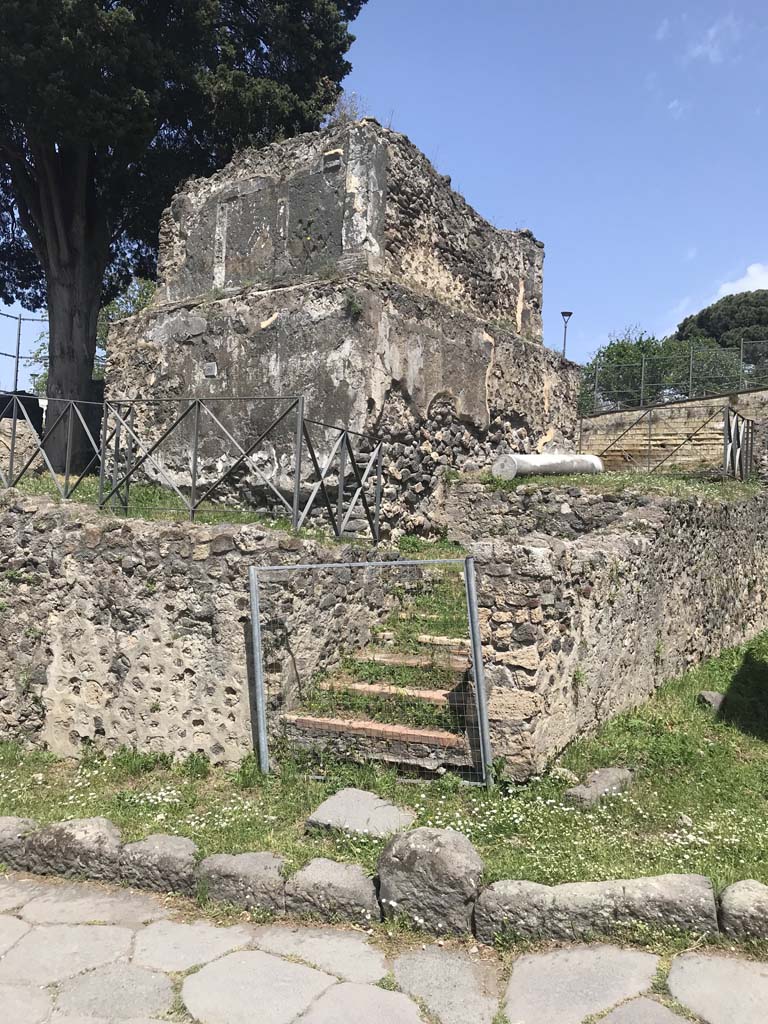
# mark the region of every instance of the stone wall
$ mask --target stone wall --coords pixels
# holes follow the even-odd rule
[[[86,743],[111,751],[122,745],[183,756],[199,750],[218,763],[234,763],[254,748],[248,659],[249,615],[247,566],[366,558],[366,552],[339,546],[335,549],[255,526],[197,526],[106,517],[91,507],[21,496],[17,491],[0,491],[0,615],[3,624],[0,669],[0,738],[21,737],[66,756],[79,754]],[[289,699],[292,680],[334,663],[343,647],[364,645],[388,606],[389,596],[373,577],[351,579],[331,570],[318,572],[311,589],[295,582],[281,606],[281,623],[285,632],[284,659],[270,672],[272,702]]]
[[[397,280],[439,300],[489,319],[508,321],[511,329],[530,340],[541,341],[543,247],[529,231],[496,230],[450,188],[450,179],[438,174],[423,154],[406,137],[367,119],[238,154],[231,164],[210,178],[187,182],[177,194],[161,223],[158,302],[196,299],[215,289],[231,289],[253,284],[268,288],[299,283],[311,277],[368,269]]]
[[[459,486],[447,503],[454,513],[463,507],[466,520],[448,532],[465,540],[487,536],[470,546],[477,559],[493,753],[505,757],[515,778],[524,779],[535,773],[577,736],[587,733],[620,711],[642,703],[663,680],[675,676],[697,662],[768,628],[768,498],[765,494],[728,501],[592,494],[578,489],[524,487],[515,494],[491,494],[480,484]]]
[[[226,395],[304,395],[308,417],[385,437],[385,516],[393,523],[419,525],[421,504],[436,484],[439,469],[478,468],[489,464],[498,453],[540,450],[550,445],[571,446],[575,437],[578,369],[547,349],[397,285],[363,275],[340,282],[309,283],[277,291],[247,290],[235,297],[170,307],[154,307],[112,329],[108,373],[110,395],[172,399],[167,405],[139,406],[138,430],[144,440],[158,436],[169,417],[183,410],[182,395],[219,398],[216,410],[235,436],[256,436],[273,414],[275,403],[227,403]],[[284,486],[292,475],[293,423],[286,422],[267,459],[263,470]],[[189,471],[189,450],[165,444],[160,456],[177,470]],[[217,459],[210,458],[212,475],[218,467]]]

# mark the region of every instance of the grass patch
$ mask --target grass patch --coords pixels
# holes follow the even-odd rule
[[[594,493],[656,495],[683,498],[695,497],[710,501],[743,501],[755,497],[763,488],[757,479],[743,482],[731,479],[724,480],[673,472],[648,473],[640,471],[611,472],[596,474],[525,475],[507,481],[497,479],[489,473],[476,477],[464,478],[467,482],[475,480],[494,490],[515,491],[522,487],[532,487],[559,491],[575,488]]]
[[[302,709],[316,716],[361,719],[407,727],[444,730],[454,732],[460,728],[456,715],[449,708],[429,704],[412,697],[396,695],[380,696],[341,689],[327,690],[317,688],[303,700]]]
[[[313,762],[284,758],[279,775],[261,777],[251,756],[236,771],[210,767],[208,774],[154,755],[121,752],[109,760],[90,751],[79,765],[9,743],[0,745],[0,815],[30,816],[44,822],[103,814],[118,823],[128,841],[162,830],[195,839],[204,854],[262,849],[283,853],[295,869],[317,855],[358,862],[373,872],[383,842],[331,834],[305,834],[304,819],[327,795],[352,784],[416,809],[417,824],[456,828],[466,834],[485,858],[488,879],[517,878],[547,883],[642,876],[668,872],[701,873],[712,877],[718,889],[738,879],[753,878],[768,884],[768,632],[742,648],[730,650],[665,686],[645,706],[612,720],[595,737],[572,744],[561,764],[580,775],[603,765],[625,765],[638,773],[632,789],[592,810],[576,810],[562,800],[568,783],[548,775],[525,786],[499,785],[492,792],[466,787],[450,774],[434,782],[405,783],[391,770],[377,766],[343,764],[328,758]],[[701,689],[727,691],[728,699],[721,717],[695,703]],[[375,665],[377,679],[386,667]]]

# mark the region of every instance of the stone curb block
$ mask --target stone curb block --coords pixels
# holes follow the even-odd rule
[[[703,934],[718,933],[717,910],[713,888],[709,879],[699,875],[663,875],[638,879],[565,884],[553,887],[522,881],[502,881],[494,883],[481,893],[475,908],[475,924],[477,939],[490,944],[503,932],[526,938],[542,938],[576,940],[638,922],[658,927],[671,927]]]
[[[159,834],[122,846],[119,829],[106,818],[76,819],[42,827],[30,819],[0,816],[0,862],[13,870],[127,883],[143,889],[191,894],[199,887],[208,898],[248,909],[265,909],[277,915],[288,913],[367,924],[404,912],[420,927],[436,933],[475,934],[480,941],[491,944],[504,931],[521,937],[576,940],[614,930],[618,926],[640,923],[706,934],[722,933],[737,938],[768,938],[768,886],[751,879],[728,886],[717,904],[710,880],[704,876],[671,874],[636,879],[564,884],[552,887],[524,881],[503,880],[480,890],[484,862],[465,835],[449,829],[419,828],[392,838],[379,859],[379,896],[374,882],[360,866],[316,858],[286,881],[285,859],[270,853],[217,854],[196,865],[198,849],[190,839]]]
[[[385,918],[404,912],[419,926],[436,933],[468,934],[472,931],[473,908],[480,890],[484,864],[475,848],[463,834],[449,829],[418,828],[410,832],[395,836],[383,850],[378,863],[381,903]]]
[[[119,859],[119,876],[122,881],[138,888],[162,892],[177,892],[190,895],[194,892],[196,883],[197,862],[199,851],[197,845],[187,838],[161,834],[154,834],[141,841],[127,844],[123,847]]]
[[[102,816],[86,819],[75,819],[46,826],[26,836],[24,853],[26,869],[39,874],[58,874],[67,877],[84,877],[95,880],[114,881],[119,879],[119,862],[122,845],[120,830],[110,821]]]
[[[217,901],[230,903],[248,910],[256,908],[270,911],[279,915],[285,914],[285,860],[270,853],[243,853],[234,855],[224,854],[213,855],[203,860],[198,867],[197,879],[202,891],[207,897]]]
[[[323,858],[313,860],[287,881],[285,892],[285,906],[288,913],[317,916],[326,921],[332,921],[338,918],[368,925],[381,920],[381,910],[373,881],[358,865],[336,862]]]
[[[744,880],[728,886],[720,896],[720,924],[722,932],[729,936],[739,938],[759,938],[768,939],[768,887],[755,880]]]
[[[31,819],[15,817],[0,817],[0,862],[15,870],[24,870],[26,866],[26,837],[38,828],[38,823]]]

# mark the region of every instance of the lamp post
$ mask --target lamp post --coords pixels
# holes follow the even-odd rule
[[[567,331],[568,327],[568,323],[573,314],[573,311],[562,311],[561,315],[563,319],[564,327],[562,356],[565,360],[566,353]]]

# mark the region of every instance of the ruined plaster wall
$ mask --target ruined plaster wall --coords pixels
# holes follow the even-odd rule
[[[244,427],[254,437],[278,407],[269,402],[244,405],[224,401],[231,395],[304,395],[308,417],[385,437],[385,514],[391,522],[428,527],[419,508],[435,486],[441,470],[486,467],[499,452],[540,450],[547,445],[570,446],[575,436],[578,368],[544,348],[400,286],[364,274],[337,283],[314,283],[268,292],[252,289],[218,300],[152,308],[112,329],[108,376],[110,395],[179,399],[188,394],[222,399],[215,409],[230,430],[242,439]],[[288,483],[292,469],[292,422],[285,422],[281,434],[271,436],[263,469],[277,482]],[[180,402],[138,409],[143,439],[155,437],[184,406]],[[189,454],[165,445],[161,455],[189,474]],[[204,477],[214,478],[220,466],[212,450],[199,466]],[[174,438],[188,438],[190,424]],[[216,377],[206,377],[213,365]]]
[[[505,522],[498,497],[490,507],[478,484],[475,502],[466,491],[455,498],[454,508],[463,503],[473,524],[456,535],[497,536],[471,545],[477,558],[493,752],[506,758],[513,774],[521,780],[538,771],[576,737],[590,731],[614,715],[646,700],[660,683],[701,660],[768,628],[768,498],[762,493],[746,500],[716,501],[669,498],[613,498],[558,488],[533,488],[508,503],[508,532],[498,529]],[[518,533],[518,525],[537,532]]]
[[[100,515],[91,507],[22,496],[16,491],[0,491],[0,601],[3,629],[0,663],[0,738],[18,737],[66,756],[77,756],[86,742],[111,752],[122,745],[183,756],[198,750],[217,763],[235,763],[254,748],[247,652],[249,621],[247,566],[366,558],[366,551],[328,547],[255,526],[198,526],[125,520]],[[281,602],[281,621],[287,638],[279,664],[269,667],[270,699],[275,706],[288,699],[297,672],[306,677],[338,658],[341,649],[369,642],[371,625],[381,619],[391,599],[374,576],[346,578],[335,571],[321,570],[309,585],[306,579],[294,580]]]
[[[528,232],[495,229],[450,188],[450,179],[438,174],[424,155],[404,136],[369,120],[310,133],[260,149],[242,151],[228,166],[211,177],[184,184],[161,221],[158,302],[178,301],[253,284],[269,287],[369,269],[458,308],[498,322],[530,341],[542,341],[543,245]]]

